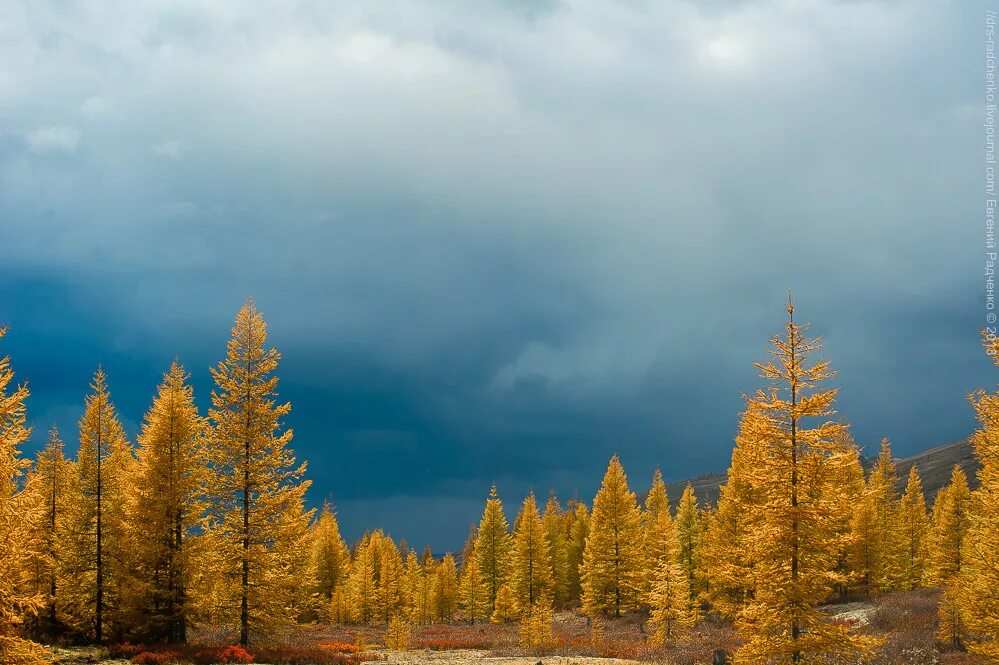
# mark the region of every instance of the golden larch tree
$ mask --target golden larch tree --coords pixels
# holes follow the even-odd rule
[[[645,560],[643,566],[644,575],[642,593],[647,594],[652,590],[657,573],[659,561],[666,546],[663,538],[670,537],[662,530],[666,528],[672,530],[672,520],[667,492],[661,469],[657,467],[654,472],[651,486],[644,503],[644,509],[642,513],[642,534]],[[668,517],[668,525],[660,524],[660,517],[664,514]]]
[[[218,535],[219,551],[215,553],[223,567],[225,580],[229,581],[225,606],[235,608],[231,620],[238,626],[240,644],[247,645],[252,631],[263,632],[295,618],[302,609],[301,595],[308,592],[300,582],[308,563],[308,525],[312,511],[304,511],[304,494],[311,481],[303,479],[306,464],[297,464],[290,446],[293,430],[283,429],[282,420],[290,411],[290,403],[276,403],[277,369],[280,353],[266,346],[268,327],[252,301],[247,301],[236,316],[225,359],[211,370],[216,386],[212,398],[207,448],[213,504],[207,528]]]
[[[310,530],[310,541],[311,545],[310,560],[311,577],[314,583],[315,606],[319,620],[329,621],[334,594],[344,585],[349,574],[351,560],[349,550],[340,532],[339,524],[331,503],[327,501],[323,505],[318,517],[313,523]]]
[[[127,537],[127,523],[136,469],[134,454],[111,400],[106,374],[99,367],[91,384],[91,394],[86,397],[84,414],[79,422],[79,450],[75,466],[77,473],[72,510],[68,516],[70,541],[66,559],[67,586],[72,589],[66,604],[77,629],[91,633],[98,644],[103,642],[110,626],[118,639],[124,628],[118,620],[122,611],[122,593],[128,589],[129,569],[133,552]]]
[[[581,576],[581,569],[586,540],[588,536],[590,516],[586,504],[575,498],[570,502],[566,513],[567,531],[567,602],[572,603],[580,601],[582,593]]]
[[[902,573],[903,586],[908,589],[914,589],[921,586],[926,555],[926,536],[928,528],[928,518],[923,487],[917,468],[914,464],[910,469],[905,490],[900,503],[899,515],[900,527],[903,542]]]
[[[981,465],[977,475],[980,486],[974,491],[962,570],[956,587],[961,590],[960,603],[970,637],[966,645],[969,651],[994,663],[999,663],[999,393],[988,393],[979,390],[970,397],[980,424],[972,439],[976,456]],[[994,362],[999,365],[999,339],[984,337],[985,347]]]
[[[459,582],[459,605],[463,619],[473,624],[478,620],[488,618],[488,603],[487,590],[480,571],[477,557],[474,552],[474,548],[466,548],[466,554],[463,555]],[[474,546],[474,536],[469,537]]]
[[[682,633],[694,625],[697,619],[697,612],[693,602],[688,574],[683,565],[680,545],[674,525],[668,520],[669,510],[663,510],[657,517],[657,523],[661,525],[657,533],[657,539],[660,549],[654,562],[655,573],[652,577],[652,587],[649,593],[650,617],[648,623],[650,634],[649,641],[656,646],[662,646],[674,643]]]
[[[961,572],[962,564],[963,546],[970,524],[971,494],[966,475],[962,468],[955,464],[952,471],[950,484],[940,490],[935,498],[928,538],[926,574],[926,582],[928,586],[945,586]]]
[[[675,521],[675,527],[679,550],[679,562],[687,578],[691,593],[695,595],[699,592],[700,585],[697,576],[699,549],[699,542],[701,538],[701,527],[700,512],[695,494],[692,486],[688,483],[685,487],[677,506]]]
[[[488,613],[491,616],[495,610],[498,591],[507,581],[509,573],[511,546],[511,540],[508,521],[503,511],[501,500],[498,495],[494,484],[490,490],[479,526],[475,550],[479,570],[486,588]]]
[[[448,552],[436,567],[435,574],[434,600],[436,620],[442,623],[451,623],[458,609],[459,587],[456,559],[453,554]]]
[[[594,499],[581,569],[583,610],[591,617],[609,615],[617,617],[638,607],[642,601],[644,555],[640,513],[634,493],[629,489],[626,475],[618,457],[614,455],[611,459],[599,490]]]
[[[190,581],[193,576],[192,542],[201,526],[205,508],[204,491],[206,472],[203,444],[206,421],[198,412],[188,374],[175,360],[166,373],[146,414],[138,440],[139,470],[134,513],[130,516],[129,525],[135,545],[134,595],[139,599],[133,621],[143,621],[145,638],[163,639],[172,643],[185,643],[190,616],[188,601]]]
[[[699,550],[698,569],[705,582],[705,598],[722,617],[731,619],[741,610],[752,596],[755,586],[754,562],[749,558],[747,540],[751,531],[752,506],[755,502],[751,480],[754,465],[762,444],[761,436],[769,431],[770,426],[760,410],[749,408],[742,415],[725,484],[721,486],[716,509],[710,515]]]
[[[31,540],[39,546],[35,550],[31,567],[35,591],[44,598],[44,608],[38,618],[37,635],[55,639],[62,632],[63,612],[61,597],[66,591],[63,585],[63,554],[66,547],[68,502],[71,496],[72,465],[65,455],[65,446],[54,424],[50,429],[46,444],[38,453],[30,474],[37,502]]]
[[[811,362],[809,357],[821,348],[820,340],[806,339],[803,328],[794,322],[794,303],[789,299],[784,333],[772,336],[771,360],[756,365],[768,385],[749,400],[749,409],[759,409],[766,425],[752,479],[754,499],[747,549],[757,569],[755,594],[738,617],[737,626],[747,642],[736,651],[737,663],[788,662],[795,663],[819,660],[832,654],[848,658],[860,657],[870,646],[870,642],[850,633],[846,626],[832,624],[818,606],[827,599],[841,578],[837,571],[837,526],[840,485],[847,456],[840,439],[845,426],[826,420],[833,412],[836,389],[822,390],[819,385],[833,375],[827,361]]]
[[[542,518],[542,522],[549,549],[548,553],[551,564],[553,581],[552,596],[554,604],[560,607],[564,606],[568,603],[569,595],[568,584],[569,580],[568,561],[568,525],[561,505],[557,497],[553,494],[547,501]]]
[[[535,496],[532,490],[524,500],[520,511],[515,521],[511,566],[510,585],[518,613],[526,612],[543,595],[550,595],[553,588],[552,566],[549,557],[549,545],[538,509]]]
[[[42,605],[43,597],[32,585],[25,584],[26,564],[41,543],[31,538],[31,523],[37,500],[33,497],[34,487],[22,487],[30,462],[21,455],[20,447],[29,437],[30,429],[26,424],[26,410],[25,401],[29,394],[27,386],[13,384],[14,376],[9,357],[5,355],[0,361],[0,665],[40,665],[47,662],[47,651],[39,645],[21,638],[19,634],[26,621],[33,617]],[[0,326],[0,339],[5,336],[8,328]]]

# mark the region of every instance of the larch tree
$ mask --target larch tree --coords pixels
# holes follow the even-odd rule
[[[699,546],[701,534],[700,512],[693,488],[688,482],[678,502],[675,520],[675,527],[679,550],[679,562],[687,578],[691,593],[697,595],[700,585],[697,577]]]
[[[276,403],[277,369],[280,356],[276,349],[266,349],[267,326],[252,301],[247,301],[236,316],[225,359],[211,370],[217,388],[212,392],[211,425],[207,439],[213,504],[206,527],[217,534],[221,550],[215,554],[223,564],[225,580],[233,580],[226,592],[235,610],[232,620],[239,628],[239,644],[248,645],[252,631],[263,632],[295,618],[302,609],[302,588],[299,583],[308,562],[308,525],[312,511],[304,510],[304,494],[311,481],[303,479],[306,464],[297,464],[290,446],[292,430],[283,428],[281,420],[290,412],[290,403]]]
[[[879,455],[868,480],[867,493],[872,504],[875,521],[875,539],[873,551],[874,557],[869,592],[879,593],[899,589],[904,583],[902,578],[904,567],[904,546],[899,519],[899,498],[897,490],[898,480],[896,468],[892,455],[889,440],[882,439]]]
[[[858,658],[871,647],[870,641],[851,634],[846,626],[833,624],[819,608],[841,579],[837,569],[837,509],[847,455],[840,441],[845,426],[826,420],[833,412],[836,389],[824,390],[819,386],[833,374],[827,361],[810,362],[810,355],[822,348],[819,340],[806,339],[803,328],[794,322],[794,303],[789,299],[784,333],[772,336],[771,360],[756,365],[768,385],[749,400],[749,407],[765,415],[766,431],[762,432],[760,454],[754,466],[753,483],[752,530],[747,539],[748,554],[757,569],[755,593],[736,621],[738,629],[747,640],[736,652],[737,663],[785,662],[800,663],[832,656]]]
[[[30,462],[21,455],[20,447],[29,437],[30,429],[26,424],[26,410],[25,401],[29,394],[27,386],[13,384],[14,376],[9,357],[0,358],[0,665],[40,665],[47,662],[48,652],[38,644],[21,638],[19,634],[23,626],[41,607],[44,598],[31,585],[25,584],[26,563],[40,543],[31,538],[32,508],[38,504],[32,495],[37,487],[22,487]],[[0,339],[7,333],[6,327],[1,327]]]
[[[958,464],[953,466],[950,484],[938,492],[933,506],[931,524],[928,536],[928,544],[926,574],[926,581],[929,586],[945,586],[958,575],[962,568],[963,545],[970,525],[971,494],[966,474]]]
[[[926,553],[926,537],[928,526],[928,519],[923,486],[917,469],[914,464],[910,469],[905,490],[900,503],[899,516],[900,528],[903,545],[902,569],[901,573],[904,587],[908,589],[920,588],[922,582]]]
[[[193,574],[192,543],[201,526],[205,508],[204,491],[206,472],[203,446],[206,421],[198,412],[188,374],[175,360],[166,373],[146,414],[138,440],[139,469],[135,510],[129,521],[130,530],[134,536],[136,567],[132,584],[140,587],[136,594],[139,599],[135,620],[146,622],[145,637],[180,643],[186,642],[186,629],[190,621],[189,588]]]
[[[510,584],[516,606],[519,613],[527,612],[543,595],[550,596],[553,586],[553,580],[551,562],[549,558],[549,545],[538,509],[533,490],[524,500],[520,511],[515,521],[511,567]]]
[[[479,567],[478,560],[474,553],[474,547],[471,551],[466,548],[467,555],[462,557],[462,562],[459,583],[459,605],[463,619],[473,624],[478,620],[488,618],[488,602],[487,591]]]
[[[401,614],[404,610],[406,597],[405,588],[406,579],[404,566],[399,549],[391,537],[378,531],[379,537],[377,543],[375,592],[376,602],[376,620],[387,625],[395,617]],[[425,576],[429,578],[433,589],[433,560],[423,562]]]
[[[73,590],[67,597],[67,609],[79,630],[91,632],[98,645],[107,637],[109,625],[118,639],[124,629],[119,620],[123,611],[122,594],[127,591],[133,551],[127,538],[127,529],[136,463],[131,445],[128,441],[111,399],[106,376],[102,368],[98,368],[85,403],[85,411],[79,422],[79,451],[75,466],[77,473],[72,511],[68,516],[70,541],[66,558],[67,586]]]
[[[928,585],[944,587],[938,610],[939,623],[937,637],[940,642],[955,648],[962,648],[966,641],[968,629],[965,609],[962,602],[964,594],[960,586],[963,576],[968,533],[971,521],[972,497],[964,470],[958,465],[954,465],[950,484],[938,492],[934,504],[928,542],[926,576]]]
[[[442,623],[451,623],[458,609],[459,591],[459,585],[456,561],[454,555],[448,552],[436,567],[435,576],[434,603],[436,612],[436,620]]]
[[[976,456],[981,465],[977,475],[979,484],[973,495],[972,510],[965,546],[964,562],[957,587],[961,592],[962,613],[971,636],[966,645],[969,651],[994,663],[999,663],[999,393],[987,393],[979,390],[971,398],[980,426],[972,438]],[[994,363],[999,364],[999,340],[987,337],[983,341]]]
[[[716,510],[711,513],[699,551],[698,569],[705,582],[705,596],[715,611],[725,618],[734,618],[751,598],[755,587],[755,574],[753,561],[748,557],[747,542],[751,529],[752,506],[755,502],[751,480],[754,463],[762,445],[761,436],[770,430],[764,416],[758,409],[747,409],[742,415],[725,484],[721,486]]]
[[[316,611],[319,619],[323,621],[329,621],[334,594],[346,583],[351,563],[349,550],[340,532],[338,520],[330,502],[324,502],[318,517],[312,525],[310,535],[311,549],[310,558],[311,576],[314,581],[314,590]]]
[[[668,496],[661,470],[657,467],[654,472],[651,486],[644,503],[644,509],[642,513],[642,534],[645,560],[643,564],[644,575],[642,592],[647,595],[652,589],[657,576],[658,566],[664,550],[667,546],[663,539],[671,537],[666,531],[673,529]],[[668,523],[661,524],[661,517],[664,513],[668,519]],[[675,532],[671,535],[675,539]]]
[[[353,561],[347,584],[348,610],[348,621],[365,624],[373,622],[377,615],[377,587],[381,531],[366,533],[356,545]],[[411,553],[413,561],[417,562],[416,554]]]
[[[542,522],[548,545],[548,555],[551,563],[553,583],[552,592],[553,603],[561,607],[565,606],[569,601],[568,540],[568,526],[560,502],[554,494],[547,501],[542,518]]]
[[[32,539],[37,545],[31,567],[35,591],[44,597],[44,608],[38,618],[37,635],[52,638],[58,637],[61,631],[63,609],[60,599],[65,590],[62,584],[63,553],[67,536],[66,518],[70,496],[72,467],[65,455],[65,447],[56,427],[52,425],[45,447],[38,453],[30,474],[37,502]]]
[[[638,608],[643,599],[641,595],[644,557],[640,514],[635,495],[628,487],[627,478],[618,456],[614,455],[611,459],[599,490],[595,496],[581,568],[582,600],[583,609],[591,618],[606,615],[618,617],[627,612]]]
[[[582,594],[581,571],[586,542],[589,532],[590,515],[586,504],[578,500],[574,500],[569,503],[569,508],[566,513],[567,529],[567,591],[569,604],[579,602]]]
[[[510,563],[511,541],[508,523],[494,484],[490,490],[479,526],[475,550],[479,570],[486,588],[488,614],[492,616],[496,606],[496,598],[500,588],[507,582]]]
[[[663,510],[657,515],[657,523],[662,526],[657,534],[660,549],[654,563],[656,573],[652,578],[653,584],[649,594],[650,617],[648,624],[651,633],[649,641],[656,646],[671,644],[686,630],[693,626],[697,619],[697,612],[694,605],[688,575],[681,561],[681,549],[676,530],[669,519],[669,510]]]

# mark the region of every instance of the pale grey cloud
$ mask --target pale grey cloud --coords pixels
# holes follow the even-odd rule
[[[28,132],[25,137],[26,142],[31,152],[38,154],[57,153],[75,153],[81,135],[74,127],[62,125],[38,128]]]

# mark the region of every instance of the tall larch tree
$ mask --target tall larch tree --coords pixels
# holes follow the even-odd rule
[[[658,565],[666,544],[663,539],[670,536],[664,529],[672,529],[672,520],[667,492],[661,469],[657,467],[654,472],[651,486],[644,503],[644,509],[642,513],[642,533],[645,560],[643,564],[644,576],[642,593],[647,595],[652,589],[657,576]],[[668,525],[660,523],[660,518],[664,513],[669,518]]]
[[[175,360],[166,372],[143,422],[138,441],[139,472],[136,495],[136,508],[128,524],[135,540],[137,566],[132,584],[138,585],[138,607],[133,619],[145,623],[145,637],[179,643],[186,642],[186,629],[190,621],[189,588],[193,575],[192,542],[202,523],[205,507],[204,495],[206,471],[203,445],[206,421],[198,412],[188,374]]]
[[[347,584],[347,591],[349,611],[347,620],[357,623],[372,623],[377,617],[377,584],[379,569],[379,556],[381,531],[365,533],[356,545],[351,569]],[[413,561],[419,563],[415,553],[410,553]]]
[[[652,578],[653,585],[649,593],[650,619],[648,623],[651,634],[649,640],[653,645],[662,646],[675,642],[683,632],[693,626],[697,619],[697,612],[693,602],[689,579],[681,559],[681,549],[676,530],[672,522],[668,521],[669,510],[659,511],[656,522],[662,526],[657,534],[660,550],[654,562],[656,572]]]
[[[26,400],[29,394],[27,386],[14,384],[14,376],[9,357],[5,355],[0,361],[0,665],[40,665],[47,662],[47,651],[33,642],[21,638],[19,634],[27,620],[32,618],[42,605],[43,596],[25,582],[26,562],[40,543],[31,539],[32,507],[37,504],[32,494],[35,488],[22,486],[30,462],[21,455],[20,447],[29,437],[30,429],[26,424]],[[0,339],[5,336],[8,328],[0,326]]]
[[[583,609],[591,618],[606,615],[617,617],[638,607],[641,601],[644,556],[640,513],[635,495],[628,487],[627,478],[618,456],[614,455],[611,459],[599,490],[595,496],[581,568]]]
[[[496,598],[500,588],[507,582],[510,564],[511,540],[508,521],[503,511],[501,500],[498,496],[495,485],[492,485],[479,526],[475,550],[479,570],[486,588],[488,613],[491,617],[495,610]]]
[[[754,596],[739,616],[737,627],[747,641],[735,652],[738,663],[785,662],[796,663],[821,659],[829,654],[855,659],[871,647],[869,641],[851,634],[846,626],[832,624],[819,608],[841,579],[837,572],[837,510],[846,455],[840,442],[845,426],[826,420],[832,415],[836,389],[824,390],[819,386],[833,374],[827,361],[810,362],[810,356],[821,348],[820,340],[806,339],[803,328],[794,322],[794,303],[789,299],[784,333],[772,336],[771,360],[756,364],[768,386],[750,399],[748,408],[762,412],[768,430],[760,437],[761,447],[752,480],[755,499],[747,547],[758,572]]]
[[[762,445],[761,437],[771,429],[759,409],[747,409],[742,415],[725,484],[721,486],[716,509],[710,516],[699,551],[698,568],[705,583],[705,596],[715,611],[725,618],[732,619],[751,598],[755,587],[755,574],[753,561],[748,556],[747,540],[752,530],[750,521],[753,513],[750,509],[755,502],[751,480],[754,464]]]
[[[678,502],[675,523],[675,527],[679,549],[679,562],[687,578],[691,593],[695,595],[699,592],[700,585],[697,577],[699,546],[701,534],[700,512],[695,494],[692,486],[688,482]]]
[[[872,504],[875,522],[874,527],[875,541],[873,551],[874,557],[870,580],[869,592],[882,593],[903,587],[904,547],[899,519],[899,498],[897,490],[898,480],[896,468],[892,455],[889,440],[882,439],[879,455],[868,480],[867,495]]]
[[[978,489],[974,492],[963,566],[957,587],[962,591],[961,604],[966,624],[971,635],[967,645],[969,651],[994,663],[999,663],[999,393],[988,393],[979,390],[970,397],[980,424],[972,439],[976,456],[981,465],[977,475],[979,483]],[[999,339],[985,337],[985,347],[994,363],[999,364]]]
[[[459,583],[459,606],[462,618],[474,624],[477,620],[488,619],[488,603],[487,590],[480,571],[477,557],[474,552],[474,536],[470,536],[473,547],[465,550],[467,554],[463,555]]]
[[[376,620],[387,625],[395,617],[400,615],[404,611],[406,598],[405,587],[406,579],[404,566],[398,547],[389,535],[379,534],[377,553],[375,593],[376,597]],[[430,579],[433,587],[433,559],[423,563],[425,573]]]
[[[227,568],[225,578],[232,581],[227,594],[236,613],[232,619],[239,629],[239,644],[247,645],[252,631],[264,631],[294,619],[302,608],[298,596],[303,590],[299,583],[307,563],[307,533],[311,512],[304,510],[304,494],[310,483],[304,479],[305,464],[297,464],[290,446],[293,430],[283,429],[282,420],[290,411],[290,403],[276,403],[277,369],[280,354],[274,348],[266,348],[267,326],[252,301],[247,301],[236,316],[225,359],[211,370],[216,384],[209,413],[208,458],[211,471],[211,493],[214,499],[208,529],[218,534],[222,549],[216,553]]]
[[[928,518],[923,487],[917,468],[914,464],[910,469],[905,490],[900,503],[899,518],[903,549],[902,580],[905,588],[912,589],[920,587],[922,582],[926,552],[926,536],[928,528]]]
[[[548,553],[551,564],[553,581],[552,596],[554,604],[560,607],[567,605],[569,597],[568,585],[569,581],[568,560],[568,527],[562,507],[557,497],[553,494],[547,501],[542,518],[542,522],[548,545]]]
[[[340,532],[338,520],[330,502],[325,502],[317,518],[312,525],[310,537],[311,545],[310,564],[316,602],[316,610],[318,618],[323,621],[330,621],[331,605],[335,594],[346,582],[351,562],[349,550]]]
[[[79,422],[79,451],[75,466],[77,473],[75,485],[77,491],[69,519],[70,545],[67,554],[67,584],[73,591],[67,598],[67,609],[73,616],[77,628],[85,633],[89,631],[97,643],[102,643],[109,634],[108,627],[119,638],[123,627],[115,622],[123,609],[121,595],[130,579],[129,568],[133,553],[127,540],[127,519],[136,464],[132,448],[127,439],[111,399],[106,376],[102,368],[98,368],[91,385],[91,394],[86,397],[84,414]]]
[[[525,613],[543,596],[550,597],[553,586],[553,579],[551,563],[549,556],[549,546],[533,490],[524,500],[520,511],[515,521],[511,567],[510,584],[518,612]]]
[[[45,446],[38,454],[30,474],[37,502],[32,539],[37,545],[31,567],[35,591],[44,597],[44,608],[37,619],[36,636],[50,638],[59,637],[63,621],[60,617],[64,614],[60,598],[65,592],[62,582],[63,555],[67,533],[66,519],[71,489],[71,465],[65,456],[64,445],[56,427],[52,425]]]
[[[971,494],[966,474],[958,464],[953,466],[950,484],[939,491],[935,499],[928,539],[926,581],[929,586],[946,586],[961,571],[963,560],[963,546],[970,524]]]
[[[448,552],[436,567],[434,597],[436,620],[442,623],[451,623],[458,609],[459,595],[457,565],[454,555]]]
[[[566,513],[567,529],[567,583],[568,603],[573,604],[579,602],[582,594],[581,571],[586,542],[589,532],[590,515],[586,504],[574,498],[570,503]]]

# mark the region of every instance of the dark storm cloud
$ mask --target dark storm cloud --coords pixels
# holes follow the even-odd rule
[[[161,373],[176,354],[190,370],[204,408],[211,388],[208,367],[220,359],[235,309],[251,295],[268,317],[272,342],[283,352],[280,391],[294,406],[295,449],[310,463],[313,502],[332,495],[351,537],[378,522],[411,542],[456,548],[494,480],[511,508],[528,488],[591,497],[610,454],[619,451],[636,487],[643,490],[657,464],[673,480],[725,467],[743,395],[758,386],[753,361],[761,359],[790,286],[839,373],[840,411],[868,447],[887,434],[901,455],[965,436],[974,425],[965,392],[994,379],[975,337],[983,315],[980,165],[979,13],[947,2],[481,3],[257,3],[251,11],[193,1],[163,5],[9,3],[0,26],[0,297],[0,318],[13,324],[5,345],[20,376],[32,382],[33,449],[53,422],[71,439],[93,368],[103,362],[119,409],[133,434]]]

